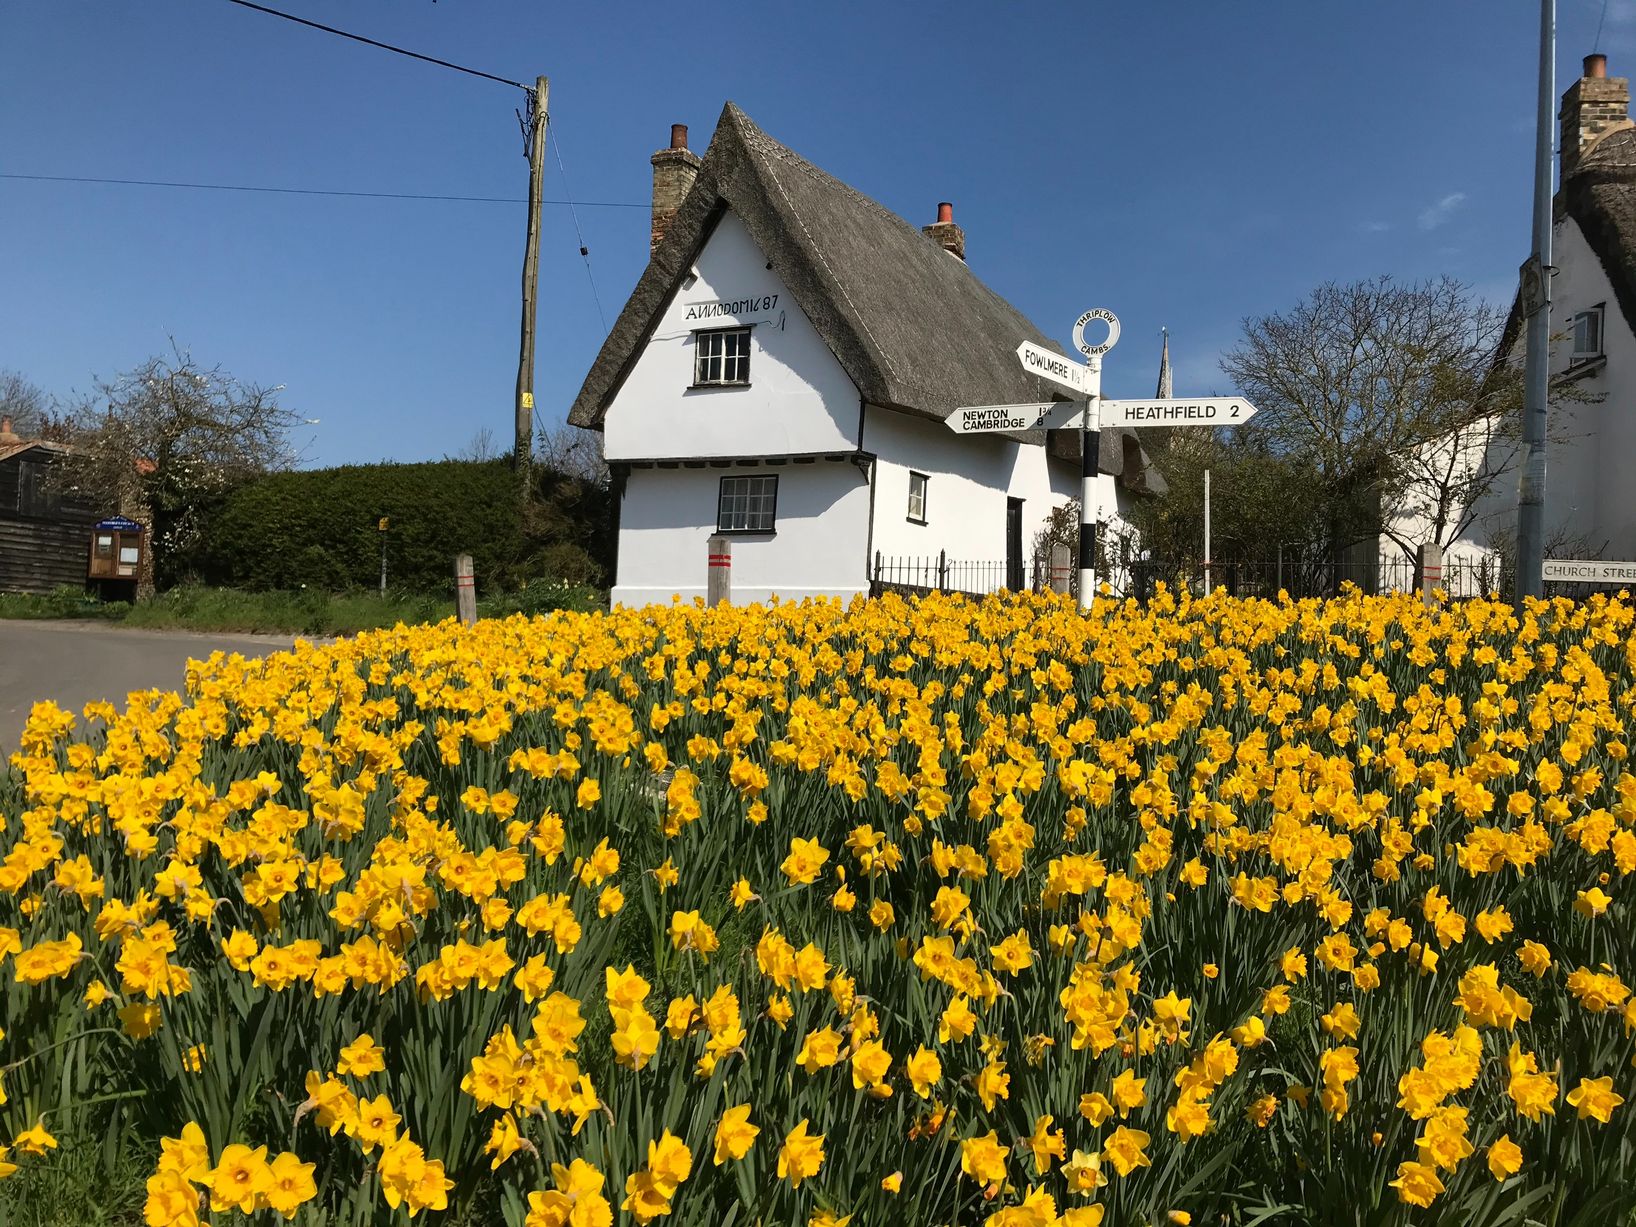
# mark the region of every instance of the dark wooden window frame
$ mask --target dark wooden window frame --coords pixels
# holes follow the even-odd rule
[[[698,330],[693,333],[694,355],[693,389],[750,387],[751,326],[745,325],[718,329]],[[728,336],[738,336],[742,338],[738,352],[729,355],[726,340]],[[707,363],[716,362],[722,377],[709,379]],[[722,352],[718,354],[707,352],[713,345],[715,337],[723,339]],[[735,372],[734,378],[725,377],[729,368]]]
[[[721,534],[740,535],[771,535],[776,532],[779,483],[778,474],[737,474],[721,477],[718,488],[717,532]],[[770,506],[766,509],[764,524],[759,518],[752,524],[747,510],[744,518],[747,525],[729,525],[725,514],[729,488],[729,483],[744,483],[746,487],[743,498],[755,497],[751,483],[770,482],[771,492]]]
[[[909,485],[906,518],[908,522],[923,526],[928,525],[929,475],[912,469],[909,473]],[[917,517],[914,507],[916,480],[920,482],[920,512]]]

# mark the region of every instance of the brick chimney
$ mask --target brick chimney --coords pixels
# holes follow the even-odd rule
[[[1633,126],[1629,117],[1630,92],[1627,78],[1607,76],[1606,55],[1594,54],[1583,58],[1583,76],[1563,94],[1560,113],[1560,138],[1561,176],[1564,181],[1576,168],[1589,147],[1608,132]]]
[[[669,147],[653,154],[650,160],[653,167],[653,181],[650,256],[658,247],[697,176],[702,160],[687,147],[688,127],[683,124],[672,124]]]
[[[13,428],[13,419],[9,414],[0,418],[0,445],[14,444],[21,441],[20,437],[15,432]]]
[[[965,237],[963,229],[952,220],[952,203],[940,202],[938,206],[937,220],[934,224],[922,227],[923,233],[939,245],[964,261],[965,257]]]

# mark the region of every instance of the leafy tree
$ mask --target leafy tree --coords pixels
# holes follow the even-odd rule
[[[1403,535],[1406,506],[1428,521],[1425,533],[1445,543],[1458,531],[1464,510],[1512,469],[1503,450],[1489,446],[1519,416],[1521,371],[1494,358],[1507,321],[1505,312],[1476,298],[1469,286],[1447,276],[1406,285],[1387,277],[1320,286],[1288,311],[1244,320],[1242,340],[1222,358],[1222,370],[1261,411],[1239,438],[1223,441],[1223,452],[1265,457],[1262,501],[1282,490],[1305,497],[1288,497],[1281,538],[1319,542],[1332,553],[1364,535],[1384,534],[1410,553],[1418,543]],[[1246,533],[1265,529],[1246,524]]]
[[[161,585],[172,579],[167,563],[194,541],[210,511],[234,485],[256,475],[292,467],[298,457],[288,436],[301,417],[278,402],[280,388],[244,383],[218,366],[208,368],[174,345],[170,354],[152,357],[128,372],[97,384],[97,393],[78,407],[73,416],[75,450],[65,461],[66,478],[74,488],[117,496],[120,506],[151,521],[151,548]]]
[[[1490,505],[1516,473],[1523,372],[1500,348],[1507,338],[1507,314],[1477,298],[1467,285],[1448,277],[1406,284],[1382,277],[1345,284],[1324,283],[1287,311],[1244,320],[1242,339],[1222,358],[1222,371],[1260,410],[1251,424],[1225,432],[1175,430],[1149,447],[1168,480],[1168,493],[1139,507],[1135,518],[1154,557],[1198,557],[1202,546],[1203,472],[1212,472],[1213,561],[1267,560],[1280,545],[1316,563],[1334,561],[1353,543],[1382,537],[1410,555],[1428,541],[1446,546],[1471,527],[1480,507]],[[1573,403],[1593,398],[1566,381],[1553,392],[1553,430],[1568,430]]]

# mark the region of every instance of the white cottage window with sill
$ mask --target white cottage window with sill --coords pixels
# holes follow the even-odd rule
[[[703,331],[694,333],[695,360],[694,367],[694,387],[740,386],[749,384],[751,328],[744,327]]]
[[[775,530],[778,476],[774,475],[726,476],[720,478],[717,531],[723,533],[771,533]]]
[[[1589,361],[1603,356],[1603,325],[1604,305],[1600,304],[1590,309],[1577,313],[1573,318],[1573,344],[1572,361],[1576,363]]]
[[[910,522],[922,525],[927,524],[927,495],[929,478],[926,474],[910,470],[909,476],[907,518]]]

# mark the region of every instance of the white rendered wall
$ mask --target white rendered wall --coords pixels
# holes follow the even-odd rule
[[[1051,510],[1078,495],[1078,463],[1049,459],[1043,446],[1023,444],[994,435],[956,435],[943,424],[870,406],[865,417],[862,448],[877,455],[873,550],[887,557],[933,557],[946,550],[950,558],[984,561],[1006,559],[1007,498],[1023,499],[1022,545],[1025,569],[1030,563],[1034,536],[1044,525]],[[928,475],[925,525],[907,519],[910,471]],[[1107,520],[1117,514],[1114,479],[1103,474],[1099,479],[1102,517]]]
[[[1636,437],[1636,341],[1602,266],[1576,222],[1568,220],[1557,227],[1552,260],[1559,270],[1553,281],[1552,332],[1571,330],[1573,314],[1603,303],[1605,366],[1576,385],[1586,392],[1605,396],[1598,404],[1552,404],[1552,440],[1547,459],[1546,539],[1584,537],[1593,549],[1606,546],[1605,558],[1622,559],[1636,558],[1636,482],[1631,479],[1630,468]],[[1571,337],[1553,353],[1553,376],[1570,364]]]
[[[706,595],[708,539],[716,531],[719,484],[723,475],[779,475],[775,532],[769,535],[731,534],[734,604],[822,595],[847,598],[869,590],[865,560],[870,492],[864,475],[853,463],[821,461],[807,464],[687,468],[639,468],[629,473],[621,506],[617,582],[610,597],[614,604],[634,607]]]
[[[723,216],[694,265],[699,279],[671,302],[637,362],[609,405],[604,425],[606,459],[613,460],[772,455],[850,450],[855,447],[860,401],[854,385],[778,278],[741,222],[730,212]],[[752,324],[749,386],[694,389],[694,331]],[[746,308],[730,315],[718,313],[722,302]]]

